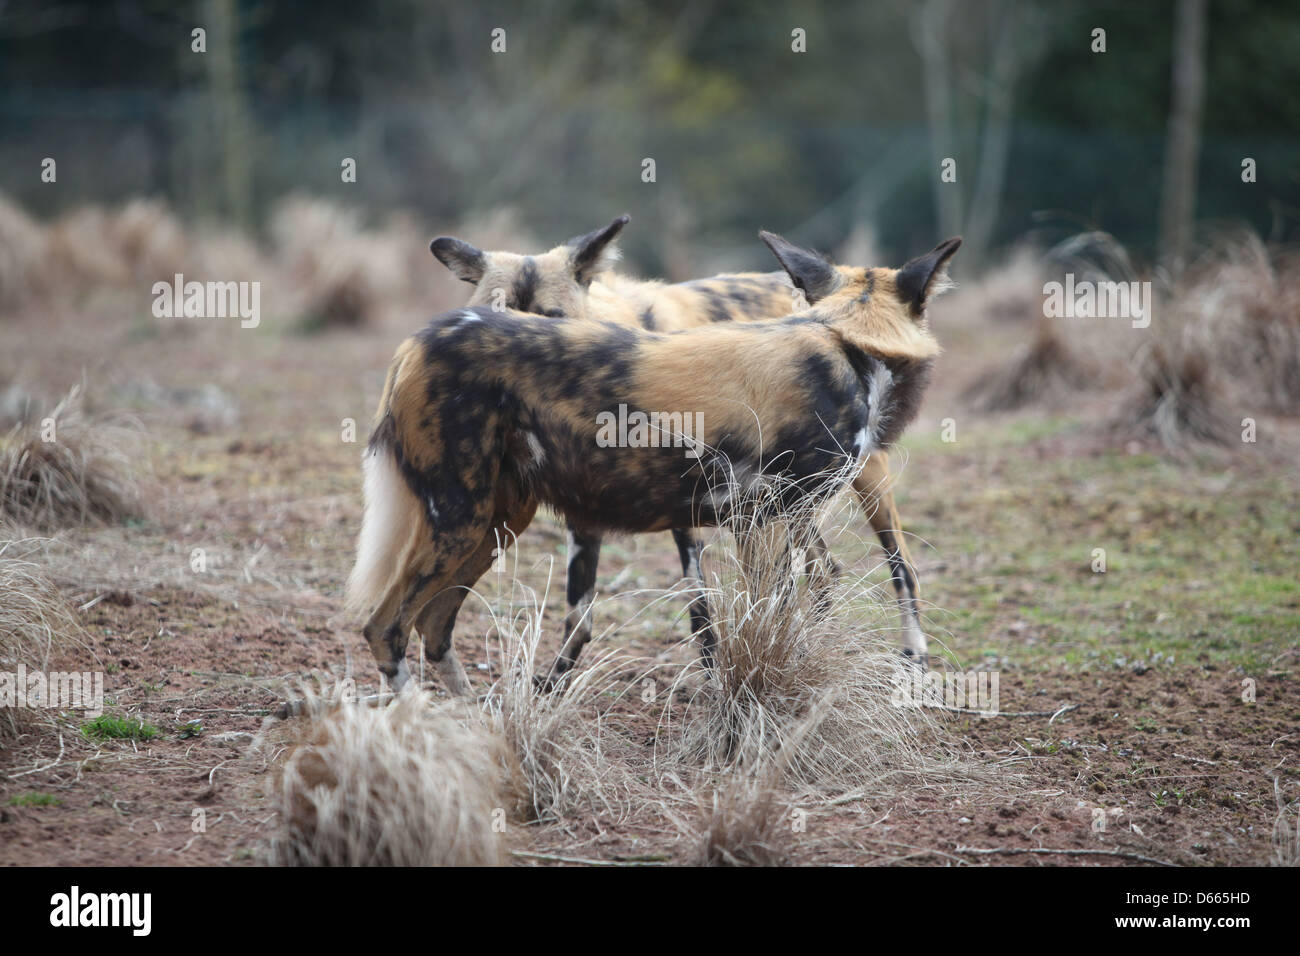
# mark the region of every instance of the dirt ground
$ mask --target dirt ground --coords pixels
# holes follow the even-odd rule
[[[1117,396],[1099,392],[1055,411],[984,417],[966,410],[960,395],[1017,341],[1015,329],[961,329],[949,335],[935,387],[903,446],[899,502],[919,569],[937,667],[996,669],[1000,675],[1000,716],[940,713],[936,719],[979,760],[1017,771],[1015,783],[999,794],[918,788],[884,804],[868,800],[813,808],[788,857],[797,864],[1051,865],[1260,864],[1275,857],[1274,822],[1294,828],[1300,785],[1300,588],[1300,421],[1259,416],[1260,443],[1176,458],[1101,429]],[[263,862],[277,822],[271,798],[277,754],[248,746],[296,677],[351,668],[363,690],[377,683],[371,655],[340,601],[361,512],[359,458],[386,364],[404,328],[303,335],[266,323],[252,331],[222,319],[162,328],[122,322],[107,305],[0,322],[0,375],[55,394],[83,379],[96,406],[129,410],[140,420],[150,515],[125,527],[68,530],[36,546],[91,637],[49,667],[105,670],[109,712],[141,717],[162,731],[153,741],[90,741],[80,731],[81,715],[52,716],[0,754],[0,862],[15,865],[247,865]],[[647,592],[674,587],[680,571],[667,535],[614,539],[603,553],[595,625],[603,643],[652,658],[686,659],[684,602],[671,598],[640,614]],[[658,864],[686,863],[692,850],[671,827],[593,817],[559,830],[518,827],[510,842],[521,866],[580,860]],[[519,573],[547,593],[550,653],[562,618],[563,533],[553,516],[541,516],[520,542]],[[492,680],[482,638],[492,622],[483,600],[469,600],[457,627],[459,653],[480,689]],[[887,581],[860,517],[835,543],[841,560]],[[627,746],[651,747],[656,722],[626,722]],[[1095,547],[1107,551],[1106,574],[1091,569]],[[949,418],[956,420],[957,442],[940,437]]]

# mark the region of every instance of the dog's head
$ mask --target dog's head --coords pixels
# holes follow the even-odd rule
[[[459,278],[476,286],[467,305],[488,307],[498,310],[509,309],[543,316],[586,318],[588,288],[594,279],[612,266],[619,256],[615,240],[631,217],[624,215],[615,219],[607,226],[571,240],[539,255],[527,255],[505,252],[485,252],[465,241],[451,237],[438,237],[430,244],[432,254]]]
[[[938,346],[927,328],[927,304],[952,285],[946,269],[962,242],[960,236],[946,240],[924,255],[911,260],[899,268],[837,265],[818,253],[800,247],[766,230],[760,234],[797,287],[802,290],[811,308],[822,318],[845,330],[852,330],[855,344],[886,356],[923,359],[938,353]]]

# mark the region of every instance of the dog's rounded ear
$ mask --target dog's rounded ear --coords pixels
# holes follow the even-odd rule
[[[434,256],[459,278],[475,285],[480,281],[486,269],[486,255],[476,247],[457,238],[444,236],[433,239],[430,244],[430,250]]]
[[[567,243],[572,249],[571,264],[575,280],[581,285],[586,286],[598,275],[612,267],[621,255],[613,243],[621,231],[630,221],[630,216],[625,214],[616,218],[607,226],[571,240]]]
[[[908,306],[917,317],[923,313],[929,301],[953,285],[945,270],[962,243],[961,237],[953,237],[941,243],[928,253],[911,260],[898,270],[895,279],[896,288],[900,299]]]
[[[838,273],[831,264],[820,254],[797,246],[778,235],[764,230],[759,233],[760,238],[766,243],[790,277],[795,286],[803,291],[806,299],[810,305],[827,296],[837,288],[839,281]]]

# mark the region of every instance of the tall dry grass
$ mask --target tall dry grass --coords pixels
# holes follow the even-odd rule
[[[388,315],[410,316],[454,304],[460,294],[427,252],[430,235],[408,218],[396,214],[378,226],[366,226],[358,209],[303,195],[288,196],[272,207],[264,237],[248,235],[209,225],[186,229],[163,201],[136,198],[116,207],[84,204],[46,223],[38,222],[0,194],[0,308],[35,310],[109,294],[130,299],[138,316],[147,316],[154,282],[171,283],[177,273],[189,281],[257,281],[263,284],[262,308],[271,319],[306,329],[354,326],[381,321]],[[470,230],[481,226],[489,236],[516,224],[508,211],[466,225]],[[502,239],[502,246],[520,246],[518,236]]]
[[[1151,439],[1174,453],[1202,445],[1227,446],[1235,440],[1235,422],[1250,411],[1265,410],[1276,389],[1286,387],[1286,369],[1292,362],[1300,363],[1300,318],[1286,314],[1264,245],[1250,233],[1217,235],[1186,270],[1175,276],[1157,276],[1154,316],[1130,364],[1135,382],[1124,394],[1113,424],[1118,433]],[[1279,351],[1273,355],[1269,345],[1276,345]]]
[[[13,538],[0,541],[0,671],[15,672],[20,664],[31,670],[47,671],[51,658],[72,646],[84,643],[82,629],[70,607],[59,593],[41,565],[28,559],[37,542]],[[28,708],[5,706],[0,708],[0,741],[14,737],[30,727],[34,712]]]
[[[959,792],[973,802],[1018,786],[1016,776],[976,760],[965,745],[945,729],[939,716],[901,692],[913,686],[917,673],[894,642],[893,599],[859,573],[827,574],[824,563],[806,561],[810,527],[840,528],[857,519],[856,505],[845,497],[807,498],[792,504],[779,482],[745,488],[746,500],[725,526],[741,544],[717,543],[706,557],[707,593],[718,637],[711,672],[696,664],[683,669],[662,699],[652,777],[658,784],[653,797],[689,849],[690,861],[702,865],[778,865],[796,857],[802,839],[794,824],[794,809],[865,802],[889,805],[920,791]]]
[[[15,308],[49,291],[43,266],[46,256],[47,237],[44,229],[19,206],[0,193],[0,309]]]
[[[1227,445],[1234,435],[1232,421],[1226,410],[1222,384],[1209,349],[1193,335],[1168,332],[1142,348],[1136,363],[1137,382],[1114,421],[1121,434],[1136,434],[1153,439],[1168,450],[1179,451],[1198,444]]]
[[[994,265],[975,280],[962,283],[955,294],[961,296],[960,306],[963,313],[989,325],[1023,325],[1042,315],[1042,287],[1047,275],[1048,256],[1027,245],[1019,245],[1010,250],[1004,260]]]
[[[1124,245],[1107,233],[1094,231],[1072,236],[1053,249],[1048,258],[1081,282],[1149,282],[1148,326],[1135,329],[1119,317],[1106,317],[1090,320],[1089,356],[1095,356],[1097,366],[1123,369],[1126,381],[1116,390],[1120,400],[1108,426],[1118,437],[1148,439],[1175,453],[1200,444],[1223,445],[1231,436],[1226,384],[1233,371],[1229,341],[1240,335],[1240,328],[1217,321],[1218,304],[1203,278],[1216,270],[1223,251],[1203,257],[1201,267],[1173,277],[1159,269],[1145,277],[1139,273]],[[1205,262],[1217,263],[1207,274]]]
[[[1015,779],[975,760],[930,712],[898,704],[897,690],[914,673],[892,642],[894,601],[856,576],[845,576],[814,595],[778,534],[759,536],[757,545],[730,548],[723,536],[707,560],[724,566],[712,575],[709,593],[719,630],[715,670],[706,673],[693,658],[693,645],[651,662],[601,648],[601,636],[555,690],[543,691],[536,677],[550,672],[542,612],[547,600],[504,568],[496,584],[470,594],[490,612],[486,665],[493,679],[476,703],[442,706],[425,692],[379,710],[337,708],[337,716],[313,717],[286,769],[280,800],[284,826],[276,859],[299,862],[448,860],[427,848],[449,846],[452,833],[477,832],[461,810],[433,813],[430,800],[452,808],[482,807],[492,800],[533,848],[575,856],[607,829],[648,835],[652,845],[681,844],[688,861],[708,865],[773,865],[799,858],[800,838],[792,824],[793,808],[899,801],[919,791],[960,791],[965,802],[1015,786]],[[793,509],[772,488],[763,522],[823,512],[824,501]],[[417,838],[413,856],[375,835],[418,829],[412,806],[433,824]],[[474,774],[465,765],[465,747],[493,754]],[[489,763],[497,783],[492,798],[482,796]],[[361,844],[383,845],[382,856],[362,856]],[[837,501],[831,509],[836,521],[852,508]]]
[[[136,198],[114,209],[96,205],[79,206],[45,225],[31,218],[19,207],[0,194],[0,305],[14,307],[23,304],[39,306],[85,296],[97,291],[141,288],[146,292],[154,281],[171,279],[174,273],[184,271],[190,262],[188,234],[163,201]]]
[[[1045,316],[1043,285],[1059,271],[1077,271],[1080,276],[1100,277],[1103,268],[1114,268],[1117,257],[1092,247],[1105,244],[1109,237],[1091,233],[1086,239],[1069,241],[1043,252],[1022,244],[1011,251],[1004,261],[973,281],[964,283],[956,295],[943,306],[957,330],[968,338],[1006,334],[1001,329],[1018,328],[1025,339],[1008,358],[967,387],[962,398],[980,411],[1003,412],[1036,406],[1059,407],[1081,392],[1101,387],[1108,350],[1092,329],[1086,329],[1075,321]]]
[[[1186,324],[1200,331],[1203,340],[1201,352],[1229,379],[1230,389],[1243,401],[1274,411],[1293,413],[1300,408],[1300,254],[1293,250],[1269,248],[1256,234],[1246,229],[1217,232],[1177,283],[1172,294],[1173,306]]]
[[[893,602],[859,573],[831,576],[821,561],[808,562],[811,529],[855,521],[856,512],[846,496],[811,496],[792,502],[781,482],[769,481],[746,489],[747,499],[724,526],[741,544],[717,555],[707,592],[718,636],[713,670],[678,720],[681,728],[666,752],[672,764],[757,772],[772,764],[784,780],[828,794],[889,788],[904,780],[936,782],[949,774],[960,778],[964,758],[945,743],[933,715],[917,708],[897,705],[897,691],[914,677],[913,665],[900,655],[889,620]],[[854,469],[850,466],[837,478],[847,481]]]
[[[992,306],[1007,290],[1020,290],[1020,305],[1008,312],[1030,321],[1029,339],[1004,365],[970,387],[964,395],[976,408],[995,412],[1030,407],[1058,407],[1083,391],[1104,391],[1117,397],[1107,429],[1120,438],[1141,438],[1176,452],[1196,446],[1231,444],[1238,419],[1263,412],[1290,413],[1300,407],[1300,276],[1296,252],[1268,247],[1247,229],[1211,232],[1191,264],[1176,276],[1159,269],[1143,275],[1122,243],[1105,232],[1091,231],[1069,237],[1030,262],[1021,257],[967,286],[947,307],[988,317],[998,310]],[[1044,317],[1041,289],[1046,276],[1059,280],[1068,272],[1079,283],[1149,281],[1153,299],[1149,327],[1132,329],[1124,318],[1056,319]]]
[[[482,700],[482,716],[490,730],[505,741],[519,772],[524,816],[536,821],[561,823],[577,815],[602,814],[618,818],[630,807],[632,782],[629,771],[610,750],[611,735],[606,731],[613,710],[628,698],[636,684],[625,679],[625,672],[641,663],[609,650],[591,654],[551,690],[544,689],[537,676],[550,670],[550,661],[538,658],[544,631],[543,601],[534,590],[515,581],[508,584],[510,601],[503,609],[489,608],[493,623],[488,640],[489,658],[499,673]]]
[[[481,722],[459,713],[459,705],[439,705],[424,691],[405,692],[385,706],[373,707],[349,699],[340,687],[326,700],[314,699],[283,766],[276,796],[281,824],[272,851],[277,864],[307,866],[463,866],[500,865],[505,857],[503,822],[508,802],[503,785],[508,758],[503,740],[487,731]]]
[[[1003,369],[979,381],[966,392],[965,397],[974,407],[986,411],[1011,411],[1035,405],[1055,406],[1066,402],[1070,397],[1095,385],[1098,378],[1097,371],[1073,351],[1057,320],[1041,316],[1034,319],[1030,340]]]
[[[1280,781],[1274,777],[1274,792],[1277,811],[1271,836],[1271,854],[1268,861],[1271,865],[1292,867],[1300,866],[1300,799],[1286,800]]]
[[[384,306],[405,298],[409,287],[407,264],[409,251],[421,245],[414,233],[363,230],[359,212],[322,200],[293,195],[277,203],[268,226],[275,257],[284,274],[281,285],[294,303],[289,309],[307,327],[357,326],[377,321]]]
[[[146,292],[155,281],[170,281],[175,273],[185,272],[190,261],[186,231],[164,202],[152,199],[133,199],[114,209],[95,205],[79,207],[53,221],[46,230],[45,252],[40,265],[44,285],[65,297],[69,294],[79,296],[106,289],[138,288]]]
[[[44,531],[90,523],[112,524],[145,515],[140,482],[142,451],[137,430],[113,419],[86,414],[81,386],[74,386],[49,414],[16,426],[0,443],[0,514],[22,525]]]
[[[696,796],[697,813],[694,819],[672,814],[690,849],[687,863],[702,866],[778,866],[788,863],[793,853],[794,835],[791,807],[774,774],[766,771],[755,773],[741,771],[725,776],[718,785]]]

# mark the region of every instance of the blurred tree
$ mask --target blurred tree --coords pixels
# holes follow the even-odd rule
[[[208,43],[207,64],[220,159],[220,175],[226,217],[240,228],[249,229],[253,224],[253,193],[250,157],[253,145],[248,126],[241,80],[245,73],[239,68],[238,53],[240,30],[237,0],[207,0]]]
[[[964,164],[957,164],[958,182],[946,182],[940,174],[941,163],[955,161],[952,103],[951,56],[947,35],[952,7],[951,0],[927,0],[916,8],[912,23],[913,39],[924,63],[925,98],[932,151],[932,177],[939,234],[953,236],[961,230],[962,212],[960,183]]]
[[[966,234],[967,260],[978,266],[987,254],[1001,210],[1011,138],[1016,84],[1037,58],[1044,44],[1036,12],[1018,0],[997,0],[958,8],[949,0],[928,0],[916,8],[911,23],[913,40],[924,64],[925,96],[932,148],[932,178],[939,236]],[[970,117],[966,135],[957,135],[953,118],[965,87],[974,103],[959,112]],[[984,38],[972,53],[983,61],[978,69],[970,65],[971,50],[963,51],[953,36]],[[945,181],[940,174],[940,163],[956,160],[956,181]]]
[[[1204,81],[1206,0],[1178,0],[1174,25],[1172,91],[1169,115],[1160,216],[1160,252],[1175,271],[1181,269],[1190,245],[1195,214],[1198,160]]]
[[[561,239],[626,210],[635,217],[624,244],[641,269],[678,275],[718,266],[764,266],[759,226],[825,249],[870,226],[889,259],[928,248],[945,232],[965,232],[972,256],[1040,229],[1046,241],[1082,227],[1104,227],[1143,255],[1157,246],[1164,182],[1183,182],[1167,209],[1244,221],[1280,240],[1300,236],[1300,98],[1277,94],[1300,85],[1300,9],[1268,0],[1217,0],[1205,4],[1204,86],[1199,151],[1198,176],[1169,178],[1175,0],[965,0],[847,4],[825,0],[479,0],[316,0],[310,7],[249,0],[0,0],[0,188],[44,215],[87,201],[116,202],[141,193],[162,193],[186,216],[264,220],[277,197],[301,190],[358,206],[373,220],[401,210],[435,230],[507,206],[538,236]],[[44,188],[33,171],[43,156],[59,157],[59,188]],[[940,184],[937,159],[958,158],[958,183]],[[190,53],[190,30],[207,27],[209,53]],[[1258,160],[1258,183],[1242,184],[1239,165],[1248,156]],[[1109,33],[1106,53],[1090,50],[1090,32],[1100,26]],[[357,159],[357,183],[340,182],[341,158]],[[493,52],[491,30],[506,30],[506,52]],[[641,181],[645,158],[656,160],[657,182]],[[791,46],[796,28],[806,39],[806,53]]]

